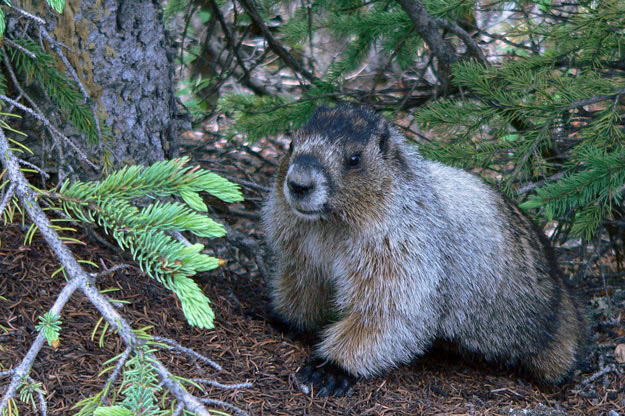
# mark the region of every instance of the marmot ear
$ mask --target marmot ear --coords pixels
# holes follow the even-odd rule
[[[389,128],[387,123],[385,122],[382,127],[382,131],[380,135],[378,143],[380,150],[382,154],[386,154],[389,148],[390,134]]]

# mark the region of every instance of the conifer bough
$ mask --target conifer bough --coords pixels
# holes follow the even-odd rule
[[[214,314],[209,305],[209,300],[190,277],[199,272],[209,271],[223,264],[223,260],[202,253],[204,246],[200,244],[185,245],[171,237],[172,232],[189,232],[197,236],[207,238],[222,237],[226,234],[225,227],[206,216],[207,208],[200,195],[202,191],[228,202],[242,201],[243,197],[237,185],[215,174],[199,168],[186,166],[188,157],[178,159],[158,162],[148,167],[138,166],[128,166],[114,172],[101,182],[65,181],[56,192],[43,192],[48,197],[59,201],[64,212],[73,219],[102,227],[106,233],[111,235],[122,249],[130,252],[143,271],[160,282],[180,298],[185,317],[191,325],[209,329],[213,327]],[[138,208],[137,203],[145,199],[170,198],[165,202],[158,200]],[[173,201],[174,197],[180,198],[184,203]]]

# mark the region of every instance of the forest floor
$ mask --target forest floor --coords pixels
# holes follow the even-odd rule
[[[99,290],[114,289],[108,296],[127,301],[120,309],[133,328],[153,327],[148,332],[155,336],[167,337],[212,359],[224,368],[221,372],[172,351],[160,351],[156,354],[174,374],[188,378],[212,379],[222,383],[253,382],[252,388],[228,390],[208,386],[204,392],[190,388],[195,394],[229,403],[255,415],[625,415],[625,365],[615,362],[614,348],[625,341],[625,281],[623,277],[605,280],[590,276],[580,281],[578,291],[594,301],[591,311],[596,315],[588,367],[584,373],[578,371],[570,383],[557,389],[540,387],[515,372],[480,362],[468,362],[447,352],[435,351],[384,376],[357,384],[349,396],[340,398],[315,398],[298,391],[293,375],[310,354],[311,347],[285,337],[265,321],[268,300],[264,279],[255,263],[255,253],[246,252],[245,245],[223,239],[208,242],[207,246],[218,256],[227,260],[227,265],[196,279],[211,301],[217,317],[214,330],[201,330],[187,325],[178,300],[174,295],[133,266],[97,279]],[[0,252],[0,371],[12,368],[23,358],[35,336],[37,319],[51,307],[62,286],[63,274],[59,273],[52,277],[59,264],[37,233],[30,245],[24,244],[26,230],[19,220],[2,228]],[[108,374],[99,375],[105,362],[125,350],[122,341],[102,324],[98,325],[100,315],[83,295],[75,294],[63,311],[60,345],[56,348],[45,345],[32,368],[31,376],[44,384],[50,415],[73,415],[72,405],[102,390]],[[263,198],[263,188],[269,187],[280,142],[265,142],[259,147],[243,147],[243,152],[220,140],[209,143],[188,136],[187,150],[203,166],[239,180],[244,186],[247,202],[230,207],[212,201],[213,217],[228,223],[233,230],[248,239],[250,250],[260,238],[258,208]],[[74,244],[70,247],[78,258],[92,261],[105,269],[121,263],[133,263],[81,234],[76,236],[87,244]],[[29,406],[20,404],[20,414],[38,414]]]

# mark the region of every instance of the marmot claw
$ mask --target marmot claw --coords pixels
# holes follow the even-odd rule
[[[309,386],[314,388],[317,397],[322,397],[333,396],[338,397],[345,396],[351,389],[357,378],[353,376],[337,365],[329,361],[319,358],[312,358],[306,364],[297,374],[297,379],[307,387]]]

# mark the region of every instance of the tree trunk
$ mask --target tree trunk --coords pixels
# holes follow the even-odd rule
[[[54,13],[44,1],[23,2],[22,8],[34,12],[46,20],[50,34],[70,49],[63,53],[75,69],[91,100],[95,103],[102,128],[102,147],[115,167],[126,164],[149,164],[159,160],[176,156],[178,151],[178,135],[180,128],[189,124],[186,118],[177,111],[174,89],[173,51],[170,47],[158,2],[150,0],[68,0],[64,12],[60,15]],[[86,144],[71,125],[67,122],[56,125],[63,127],[62,132],[85,148]],[[102,154],[98,146],[88,152],[91,160],[100,165]],[[52,120],[60,120],[58,115],[48,114]],[[59,62],[58,68],[64,70],[63,64]],[[44,108],[54,108],[51,104]],[[67,157],[67,162],[75,162]]]

